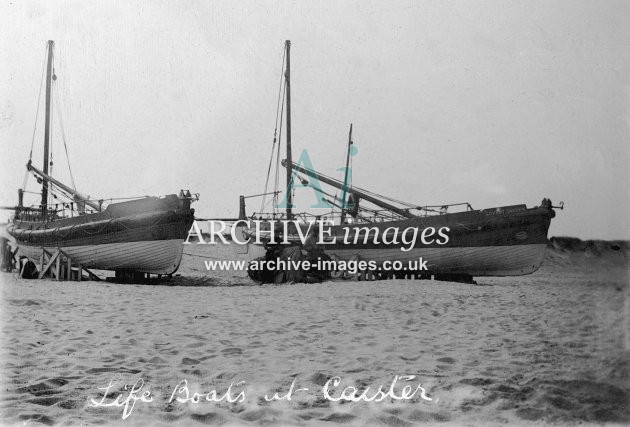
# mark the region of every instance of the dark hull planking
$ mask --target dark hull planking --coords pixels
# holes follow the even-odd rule
[[[380,268],[384,262],[401,261],[404,266],[421,258],[427,261],[428,271],[421,271],[427,274],[452,274],[476,276],[505,276],[529,274],[537,270],[542,263],[547,242],[547,235],[551,220],[556,215],[551,206],[528,208],[524,205],[515,205],[481,210],[413,218],[396,221],[368,223],[333,226],[331,236],[337,239],[336,243],[327,244],[323,247],[326,253],[344,260],[358,259],[375,262]],[[400,233],[409,227],[420,229],[414,246],[401,243]],[[378,228],[378,241],[374,243],[374,230],[365,241],[365,231],[360,230],[358,242],[354,242],[355,231],[365,228]],[[386,234],[390,242],[393,231],[392,227],[399,230],[398,244],[387,244],[382,242],[382,235]],[[420,237],[421,231],[431,227],[437,231],[423,243]],[[448,236],[448,241],[436,233],[445,226],[449,231],[443,230]],[[289,240],[297,242],[296,233],[290,233]],[[262,255],[258,250],[249,254],[254,257]],[[346,233],[350,236],[344,243]]]
[[[409,227],[416,227],[421,231],[430,227],[437,231],[431,236],[427,236],[426,243],[422,242],[419,234],[415,244],[416,248],[476,247],[489,246],[506,246],[536,244],[546,244],[548,231],[551,219],[555,214],[552,209],[540,207],[527,209],[525,205],[517,205],[481,210],[414,218],[397,221],[375,223],[338,226],[333,227],[333,235],[339,236],[337,241],[342,241],[349,228],[349,241],[353,242],[358,229],[376,227],[379,231],[379,238],[389,227],[394,227],[400,230],[400,234]],[[368,239],[367,244],[364,238],[365,232],[358,232],[360,237],[356,243],[352,243],[353,248],[362,249],[377,249],[392,248],[391,244],[375,243],[373,238]],[[326,246],[327,250],[341,249],[345,246],[343,242]],[[448,235],[448,241],[436,233],[444,227],[448,227],[449,231],[442,231]]]

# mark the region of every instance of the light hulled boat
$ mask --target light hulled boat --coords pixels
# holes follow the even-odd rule
[[[46,108],[44,140],[44,157],[42,170],[34,166],[29,158],[27,168],[42,184],[40,205],[24,206],[24,189],[19,189],[19,202],[12,222],[7,226],[7,231],[15,240],[19,249],[17,256],[31,260],[42,273],[47,261],[52,263],[53,254],[70,259],[72,264],[87,268],[116,271],[117,276],[124,277],[139,273],[166,275],[174,273],[178,269],[182,256],[183,242],[194,219],[194,211],[191,207],[191,202],[198,199],[198,195],[191,195],[188,190],[162,197],[147,197],[106,204],[103,200],[93,200],[50,176],[48,168],[51,133],[51,103],[53,84],[57,77],[53,70],[53,40],[47,43],[46,86]]]

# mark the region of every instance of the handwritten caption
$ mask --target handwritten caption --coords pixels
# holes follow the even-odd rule
[[[389,383],[361,388],[351,385],[342,386],[342,378],[338,376],[333,376],[318,390],[324,399],[333,402],[345,401],[350,402],[381,402],[386,400],[399,401],[410,400],[416,398],[427,401],[434,400],[426,395],[426,390],[419,384],[412,385],[416,379],[416,375],[395,375]],[[122,420],[127,419],[132,413],[137,403],[152,403],[156,396],[142,378],[138,378],[134,384],[125,384],[120,393],[112,390],[121,381],[113,378],[106,387],[99,387],[103,392],[102,398],[90,398],[90,407],[109,407],[122,408]],[[197,404],[204,402],[216,403],[223,402],[236,404],[246,401],[247,381],[232,382],[225,390],[221,391],[214,389],[208,391],[194,390],[187,379],[182,379],[172,390],[168,403]],[[297,394],[311,391],[307,388],[297,387],[295,378],[286,392],[277,391],[270,395],[265,393],[263,397],[266,402],[279,401],[291,401]]]

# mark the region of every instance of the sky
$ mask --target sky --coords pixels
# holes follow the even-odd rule
[[[548,236],[573,236],[585,239],[630,239],[630,7],[628,1],[360,1],[163,1],[29,2],[7,1],[0,2],[0,154],[0,206],[15,205],[18,188],[22,185],[34,131],[33,164],[42,166],[43,112],[35,123],[46,41],[54,39],[57,101],[54,106],[53,175],[70,182],[59,116],[77,189],[96,198],[173,194],[185,188],[202,196],[194,206],[200,218],[237,217],[239,196],[262,193],[273,140],[284,40],[291,40],[292,135],[294,159],[306,148],[316,170],[337,177],[344,163],[349,124],[353,123],[353,139],[358,151],[352,162],[354,185],[423,206],[468,201],[477,209],[517,204],[539,205],[544,196],[566,205],[553,220]],[[248,214],[260,210],[260,199],[248,199]],[[39,191],[32,175],[26,190]],[[298,210],[309,207],[298,197]],[[308,190],[297,189],[304,201]],[[1,211],[3,221],[11,212]]]

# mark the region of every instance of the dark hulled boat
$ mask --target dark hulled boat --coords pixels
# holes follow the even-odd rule
[[[426,261],[427,274],[481,276],[504,276],[529,274],[537,270],[543,261],[547,240],[547,230],[555,213],[546,200],[540,207],[528,208],[524,205],[508,206],[496,208],[414,218],[397,221],[370,224],[369,228],[376,227],[383,234],[387,228],[396,227],[403,229],[410,227],[417,227],[421,230],[432,228],[438,230],[444,227],[448,228],[449,241],[441,245],[437,239],[427,239],[431,243],[424,244],[419,238],[414,247],[407,251],[402,251],[399,246],[366,242],[326,246],[326,252],[337,256],[342,259],[351,259],[354,255],[367,260],[374,260],[380,266],[385,261],[401,261],[404,266],[421,258]],[[361,228],[365,225],[347,225],[339,228]],[[336,232],[342,235],[346,230],[340,230]]]
[[[427,261],[427,273],[445,275],[494,276],[525,275],[536,271],[542,263],[547,243],[547,235],[551,220],[556,215],[550,199],[543,199],[540,206],[529,208],[523,204],[476,210],[467,203],[460,204],[466,207],[467,211],[448,213],[448,208],[455,205],[398,207],[391,202],[379,199],[378,195],[356,187],[346,189],[351,201],[349,209],[342,209],[341,223],[332,227],[330,239],[338,242],[324,245],[326,253],[344,260],[359,259],[375,262],[380,268],[384,262],[400,261],[405,265],[421,258]],[[343,183],[321,174],[293,164],[292,170],[304,176],[343,190]],[[412,248],[402,242],[400,231],[409,229],[428,230],[426,240],[418,237]],[[366,209],[359,205],[364,202],[375,203],[380,210]],[[391,243],[399,231],[398,244]],[[324,199],[331,204],[335,204],[334,200]]]
[[[178,269],[182,256],[183,242],[194,219],[194,210],[189,206],[199,195],[192,196],[188,191],[161,197],[148,197],[106,204],[101,200],[92,200],[48,174],[50,137],[50,108],[52,93],[52,84],[56,77],[53,73],[53,52],[54,42],[49,41],[47,46],[46,105],[43,170],[37,168],[29,161],[26,168],[42,183],[41,203],[37,206],[23,206],[24,189],[19,189],[19,200],[12,223],[6,229],[17,242],[19,258],[25,257],[37,265],[41,271],[44,266],[44,253],[52,254],[59,250],[75,264],[83,267],[115,271],[124,275],[131,273],[171,274]],[[54,194],[55,204],[49,202]]]
[[[340,181],[294,163],[291,158],[290,77],[290,41],[285,44],[284,94],[286,109],[286,159],[281,163],[287,170],[286,211],[278,209],[266,217],[276,220],[285,219],[298,221],[297,226],[306,229],[308,222],[317,219],[332,219],[335,224],[331,229],[330,239],[336,241],[323,246],[326,254],[342,260],[360,259],[373,262],[379,268],[397,261],[404,266],[420,258],[425,259],[427,269],[420,273],[448,278],[467,278],[474,276],[501,276],[529,274],[537,270],[543,261],[551,219],[556,215],[550,199],[543,199],[540,206],[528,208],[523,204],[476,210],[468,203],[451,205],[423,206],[399,201],[350,185],[348,181],[348,163],[352,148],[352,125],[350,129],[344,181]],[[304,186],[311,187],[327,205],[337,210],[336,214],[315,215],[306,213],[295,214],[292,210],[292,189],[298,181]],[[442,231],[449,237],[438,239],[436,234],[424,240],[417,239],[412,247],[392,243],[395,230],[409,229]],[[340,197],[321,191],[321,182],[342,191]],[[298,245],[300,238],[294,227],[293,233],[289,227],[287,239]],[[465,206],[466,211],[452,212],[448,210],[458,205]],[[251,257],[261,256],[261,249],[251,251]],[[348,236],[359,236],[348,242],[343,236]],[[279,192],[275,189],[274,202]],[[314,180],[319,185],[311,185]],[[242,208],[241,219],[245,215]],[[268,193],[266,187],[263,196]]]

